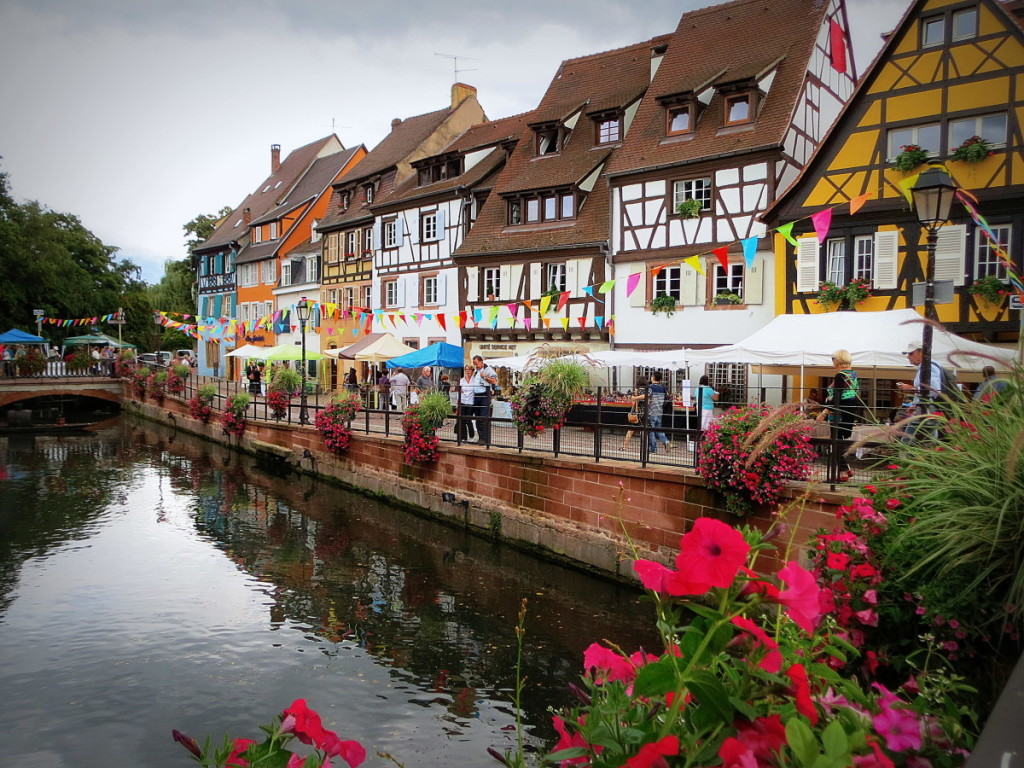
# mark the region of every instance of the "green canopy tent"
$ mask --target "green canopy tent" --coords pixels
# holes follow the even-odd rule
[[[296,345],[281,344],[266,350],[264,354],[257,356],[262,359],[270,361],[287,360],[294,361],[301,360],[302,356],[301,348]],[[306,360],[319,360],[323,357],[320,352],[307,349],[305,356]]]
[[[65,346],[83,345],[110,346],[117,348],[136,348],[136,345],[125,342],[120,342],[116,339],[105,334],[99,333],[70,337],[62,341]]]

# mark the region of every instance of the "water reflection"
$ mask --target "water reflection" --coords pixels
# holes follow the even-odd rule
[[[125,421],[117,429],[86,439],[39,439],[34,446],[7,443],[0,459],[6,467],[0,498],[17,500],[0,511],[0,657],[5,663],[0,685],[14,696],[0,702],[0,718],[12,725],[14,753],[28,765],[183,765],[167,735],[172,725],[199,734],[233,731],[245,736],[294,697],[306,696],[344,736],[393,753],[408,765],[487,765],[485,746],[505,747],[510,740],[514,626],[521,596],[529,596],[524,705],[525,721],[540,739],[549,736],[546,708],[567,702],[565,683],[577,677],[582,650],[592,639],[609,638],[629,648],[654,641],[645,631],[650,612],[634,592],[493,544],[456,529],[304,477],[269,477],[245,457],[155,426]],[[85,755],[71,746],[85,736],[101,746]]]

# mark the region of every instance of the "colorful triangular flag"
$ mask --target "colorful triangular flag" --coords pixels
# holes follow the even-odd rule
[[[741,240],[745,260],[748,267],[753,266],[756,257],[757,249],[758,237],[749,237]]]
[[[815,230],[816,235],[819,242],[824,242],[831,228],[832,214],[832,208],[828,207],[817,212],[810,217]]]

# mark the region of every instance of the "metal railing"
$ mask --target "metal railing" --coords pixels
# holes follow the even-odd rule
[[[47,359],[43,368],[40,372],[30,373],[19,367],[17,360],[5,360],[0,363],[0,381],[24,379],[36,379],[93,378],[100,377],[115,378],[115,360],[103,359],[93,362],[85,368],[72,368],[67,361]]]
[[[484,449],[499,448],[531,453],[580,458],[596,462],[611,460],[636,463],[643,467],[651,466],[696,469],[704,437],[696,402],[687,408],[675,397],[666,398],[660,427],[641,417],[635,425],[627,420],[634,401],[631,397],[599,387],[591,391],[586,399],[573,405],[562,428],[543,431],[538,437],[525,437],[516,427],[507,401],[491,398],[489,392],[474,398],[474,404],[460,404],[461,392],[458,386],[452,388],[453,415],[436,431],[441,442]],[[871,466],[879,460],[889,438],[880,429],[877,441],[853,434],[850,439],[838,439],[823,422],[811,440],[815,455],[810,480],[835,485],[845,481],[866,482],[872,477]],[[239,382],[212,377],[193,375],[186,380],[184,391],[177,395],[187,402],[204,384],[216,385],[213,407],[223,412],[228,398],[243,391],[252,397],[246,417],[260,422],[299,425],[300,399],[296,393],[280,419],[275,418],[264,394],[253,394]],[[363,385],[357,391],[362,406],[350,425],[354,433],[402,438],[402,412],[393,405],[391,393],[381,392],[377,386]],[[316,414],[331,403],[332,394],[317,389],[307,395],[309,423],[314,425]],[[812,414],[818,406],[809,402],[806,409]],[[646,395],[639,402],[648,403]]]

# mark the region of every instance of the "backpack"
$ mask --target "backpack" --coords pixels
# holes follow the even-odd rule
[[[964,401],[964,396],[963,391],[957,379],[955,370],[938,365],[941,373],[941,384],[938,388],[940,392],[939,400],[947,403]]]

